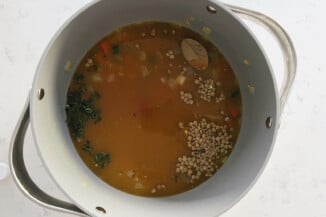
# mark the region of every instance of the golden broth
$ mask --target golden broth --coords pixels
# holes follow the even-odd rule
[[[186,191],[200,184],[214,174],[223,164],[231,152],[239,132],[241,121],[241,97],[237,80],[226,60],[214,45],[197,33],[187,28],[167,23],[153,22],[146,22],[127,26],[113,32],[98,43],[86,54],[75,73],[68,92],[67,109],[67,121],[76,150],[89,168],[105,182],[123,191],[133,194],[152,197],[172,195]],[[204,70],[196,70],[186,61],[180,47],[181,41],[186,38],[191,38],[203,45],[209,56],[208,67]]]

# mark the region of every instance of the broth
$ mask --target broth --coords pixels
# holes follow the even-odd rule
[[[241,124],[241,96],[237,79],[227,61],[214,45],[199,34],[185,27],[169,23],[153,22],[146,22],[127,26],[113,32],[96,44],[85,56],[79,65],[69,86],[66,110],[67,122],[74,145],[81,158],[92,171],[105,182],[118,189],[132,194],[152,197],[174,195],[191,189],[208,179],[221,167],[230,154],[238,136]],[[186,38],[194,40],[204,47],[208,55],[208,66],[202,69],[194,67],[185,58],[181,43]]]

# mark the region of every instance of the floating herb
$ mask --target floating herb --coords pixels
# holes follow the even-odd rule
[[[84,80],[84,75],[78,72],[73,78],[78,82],[79,86],[77,88],[68,90],[67,99],[67,103],[65,109],[67,117],[66,121],[70,130],[72,137],[76,139],[84,139],[85,127],[88,122],[92,121],[96,123],[101,120],[101,114],[100,110],[96,106],[96,101],[100,98],[100,94],[96,91],[92,92],[88,92],[83,82]],[[110,155],[104,152],[94,153],[94,151],[89,140],[86,140],[81,149],[89,153],[93,157],[95,162],[98,167],[103,168],[110,162]],[[89,61],[89,67],[93,67],[95,64],[91,61]]]
[[[94,154],[94,153],[93,149],[89,140],[86,140],[85,144],[82,146],[82,150],[83,150],[88,153],[94,158],[95,164],[98,167],[102,169],[108,164],[110,163],[111,159],[111,155],[105,152],[101,152]]]
[[[90,94],[86,94],[86,88],[82,85],[75,90],[68,90],[67,103],[65,110],[67,115],[67,123],[72,135],[76,139],[83,139],[84,135],[84,129],[87,122],[91,120],[95,123],[101,120],[101,114],[99,109],[95,105],[96,101],[101,96],[96,92]]]
[[[104,168],[109,162],[110,164],[111,158],[110,154],[109,154],[105,152],[100,152],[94,155],[94,159],[96,163],[100,168]]]
[[[236,90],[232,91],[231,96],[231,98],[235,99],[236,98],[239,96],[240,96],[240,92],[237,88]]]
[[[112,44],[111,50],[112,54],[116,55],[120,54],[120,46],[118,44],[114,44],[113,46]]]
[[[83,144],[82,150],[83,150],[87,152],[92,155],[93,155],[93,150],[90,144],[90,142],[88,139],[84,145]]]
[[[83,81],[84,79],[84,75],[80,73],[76,73],[74,77],[75,80],[79,83]]]

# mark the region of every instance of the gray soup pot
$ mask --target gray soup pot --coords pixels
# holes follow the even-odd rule
[[[184,0],[140,0],[136,1],[120,0],[103,0],[90,3],[71,18],[56,34],[45,51],[39,64],[28,100],[13,136],[10,155],[11,170],[16,183],[25,195],[41,205],[57,210],[85,216],[99,216],[122,217],[136,216],[147,217],[210,217],[219,215],[231,207],[248,191],[262,171],[270,155],[279,125],[280,111],[283,106],[294,78],[296,67],[296,58],[293,46],[289,38],[282,28],[271,19],[259,13],[233,6],[227,6],[215,1],[199,0],[194,1]],[[65,107],[67,90],[73,74],[65,72],[64,67],[69,59],[72,63],[72,73],[81,59],[94,44],[117,28],[136,22],[147,21],[162,21],[183,23],[191,17],[195,20],[188,27],[202,34],[202,27],[208,27],[211,31],[209,38],[227,58],[239,81],[243,104],[243,115],[241,131],[234,149],[230,157],[223,167],[209,180],[192,190],[173,196],[158,198],[148,198],[131,195],[120,191],[106,184],[89,170],[78,155],[71,140],[65,120]],[[72,203],[63,202],[48,195],[39,189],[30,178],[26,170],[22,154],[24,135],[30,119],[33,135],[36,142],[39,154],[50,175]],[[234,12],[253,19],[258,23],[262,24],[276,36],[285,57],[285,75],[280,99],[271,68],[258,42],[242,21],[238,19]],[[248,60],[250,64],[244,64],[244,59]]]

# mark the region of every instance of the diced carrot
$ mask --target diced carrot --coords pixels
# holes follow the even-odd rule
[[[234,106],[233,106],[229,108],[229,114],[234,118],[236,118],[239,114],[239,113],[238,109]]]
[[[108,41],[103,41],[100,45],[102,49],[105,54],[109,53],[110,49],[110,46]]]

